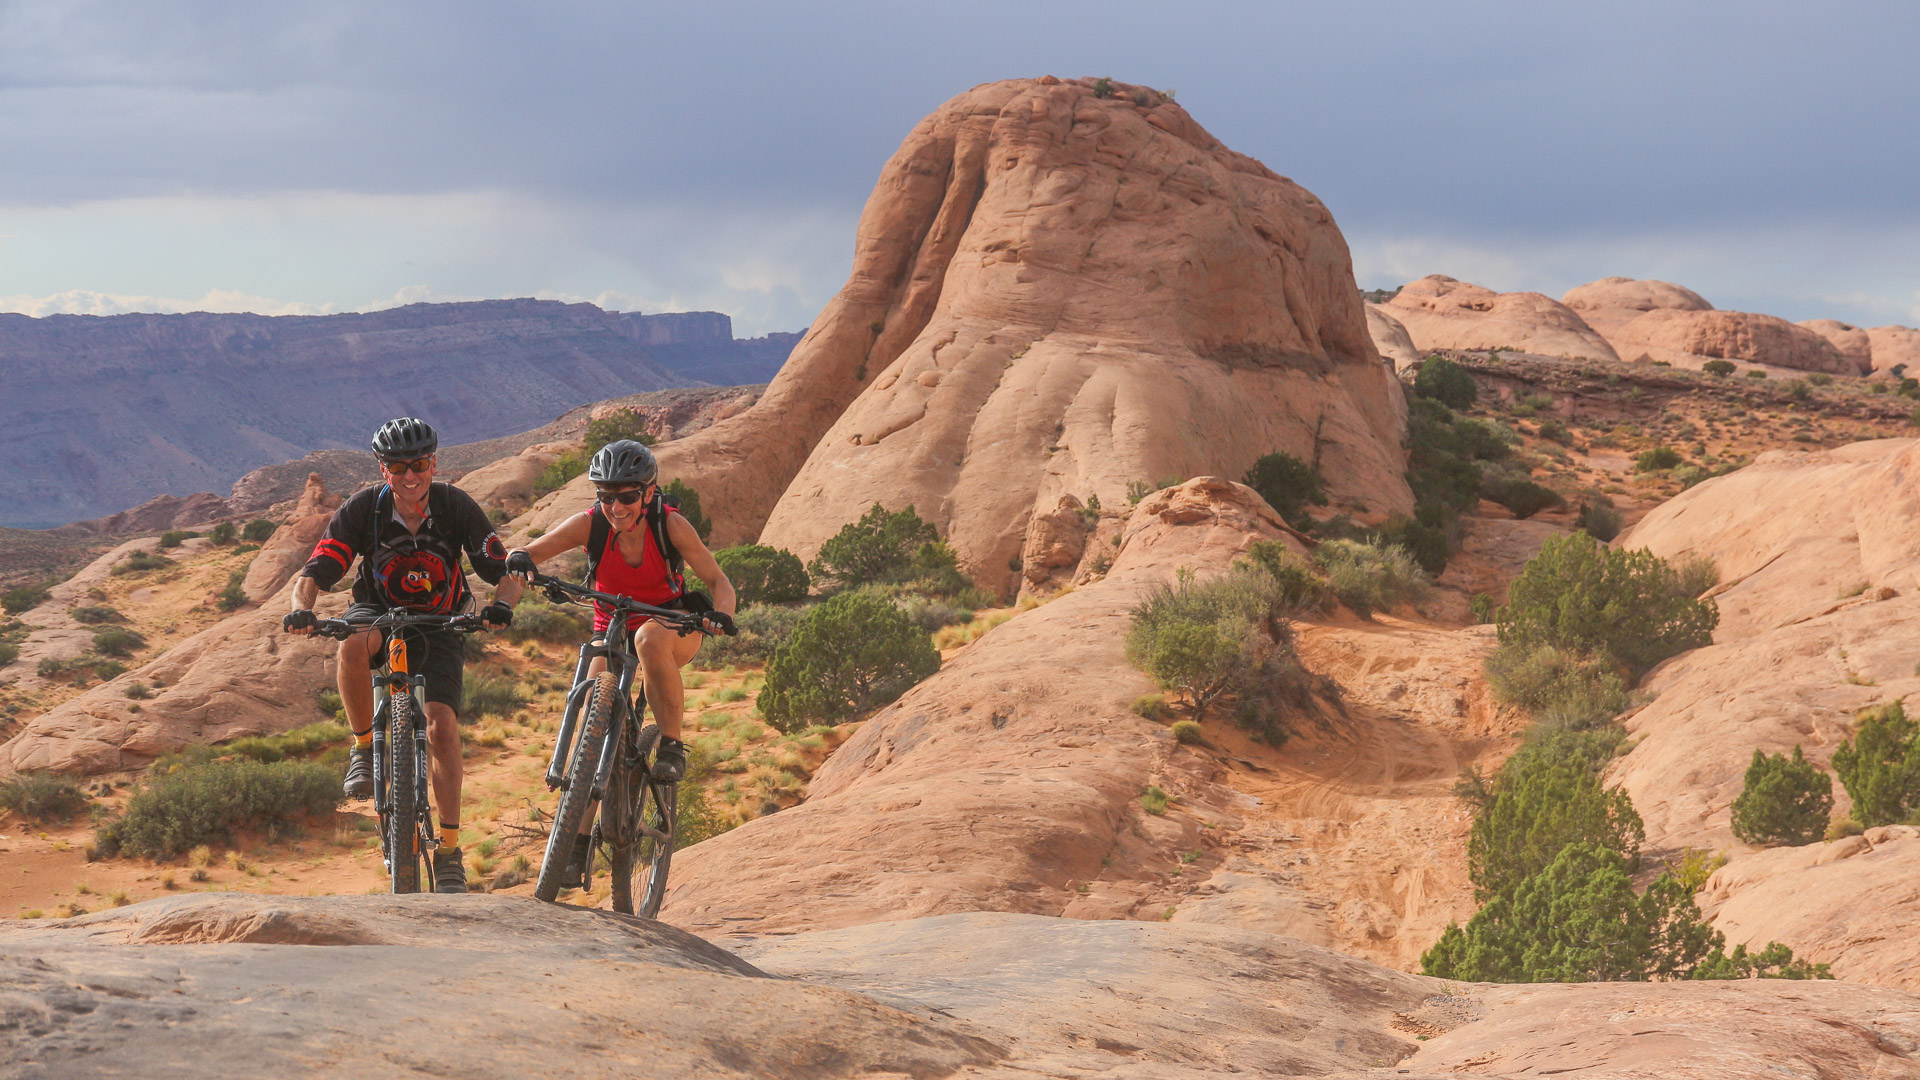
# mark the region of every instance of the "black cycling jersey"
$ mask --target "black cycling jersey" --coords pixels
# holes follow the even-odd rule
[[[461,611],[469,595],[459,556],[465,550],[477,575],[490,584],[497,584],[505,574],[505,550],[485,512],[468,494],[449,484],[435,481],[429,492],[427,515],[418,532],[412,532],[396,517],[391,489],[384,483],[358,491],[337,509],[302,572],[326,589],[337,583],[358,556],[361,560],[352,590],[355,602],[437,613]]]

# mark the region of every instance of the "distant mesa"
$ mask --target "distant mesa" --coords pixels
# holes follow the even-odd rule
[[[882,171],[858,227],[851,275],[752,411],[662,450],[663,470],[700,490],[721,544],[759,538],[806,555],[876,501],[895,508],[911,504],[949,536],[969,572],[987,588],[1013,589],[1030,524],[1069,495],[1124,507],[1129,485],[1206,474],[1238,476],[1259,456],[1280,449],[1320,463],[1335,499],[1383,513],[1411,509],[1399,455],[1399,387],[1373,345],[1345,241],[1325,206],[1308,191],[1220,143],[1173,100],[1145,86],[1055,79],[991,82],[952,99],[919,124]],[[524,522],[544,526],[586,504],[582,482]]]
[[[1614,361],[1619,359],[1613,347],[1574,311],[1545,295],[1530,292],[1500,293],[1437,273],[1408,284],[1381,307],[1402,324],[1421,353],[1439,349],[1479,350],[1506,349],[1548,356]]]
[[[224,491],[247,471],[321,450],[364,447],[364,439],[381,421],[400,414],[431,419],[451,443],[484,440],[526,430],[585,402],[669,387],[758,384],[773,376],[800,335],[790,333],[736,341],[729,316],[711,311],[657,315],[607,312],[590,305],[524,299],[410,306],[369,313],[281,317],[212,313],[34,317],[0,313],[0,517],[6,524],[42,526],[93,518],[142,503],[160,492]],[[319,462],[289,477],[296,493],[307,471],[329,471]]]

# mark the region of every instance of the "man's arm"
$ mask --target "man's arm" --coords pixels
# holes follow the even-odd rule
[[[362,500],[352,497],[335,511],[309,559],[296,579],[291,595],[291,610],[282,625],[290,632],[304,636],[312,632],[311,609],[321,589],[331,587],[343,577],[358,553],[354,541],[365,524],[359,519],[365,515],[358,511]]]

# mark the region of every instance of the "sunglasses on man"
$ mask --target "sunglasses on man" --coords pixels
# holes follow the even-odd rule
[[[383,469],[390,474],[398,476],[403,475],[410,471],[423,474],[432,469],[434,460],[432,456],[405,461],[382,460],[380,464]]]
[[[610,505],[616,502],[624,506],[631,506],[643,499],[647,493],[646,489],[633,489],[622,491],[597,490],[596,495],[597,501],[603,505]]]

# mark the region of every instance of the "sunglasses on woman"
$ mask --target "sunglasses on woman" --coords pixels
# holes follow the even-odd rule
[[[643,499],[647,493],[644,489],[634,489],[618,492],[602,490],[596,491],[596,498],[602,505],[610,505],[616,502],[624,506],[631,506]]]
[[[382,460],[381,465],[384,470],[393,475],[403,475],[410,471],[416,473],[427,473],[433,466],[433,457],[429,456],[408,461],[398,461]]]

